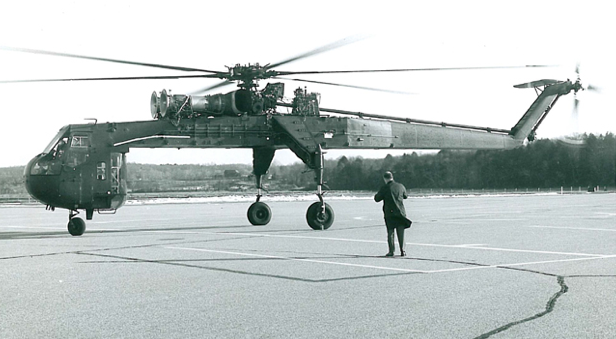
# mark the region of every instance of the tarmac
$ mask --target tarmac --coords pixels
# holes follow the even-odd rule
[[[573,194],[447,197],[414,197],[405,202],[413,227],[406,232],[408,256],[387,258],[386,232],[380,205],[369,199],[327,200],[336,212],[334,225],[327,231],[314,231],[307,226],[304,215],[311,201],[276,201],[269,203],[274,216],[267,226],[251,226],[245,216],[250,202],[127,205],[113,215],[94,215],[82,237],[71,237],[66,230],[68,211],[47,212],[43,206],[0,206],[0,338],[531,338],[616,338],[616,194]]]

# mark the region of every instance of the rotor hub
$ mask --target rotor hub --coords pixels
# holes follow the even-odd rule
[[[575,81],[576,82],[572,84],[572,88],[575,94],[580,90],[584,90],[584,88],[581,83],[580,79],[579,78]]]
[[[245,89],[249,89],[257,87],[257,80],[267,79],[278,75],[277,71],[269,70],[268,65],[262,66],[258,63],[253,64],[249,64],[245,65],[237,64],[232,67],[226,66],[229,72],[223,77],[230,81],[238,81],[238,87]]]

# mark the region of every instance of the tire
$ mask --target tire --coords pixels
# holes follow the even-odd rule
[[[266,204],[261,202],[255,202],[250,206],[248,210],[247,215],[249,222],[253,225],[265,225],[269,223],[271,219],[271,211],[270,207]]]
[[[325,210],[322,214],[322,207],[321,202],[316,202],[309,206],[306,215],[306,219],[308,224],[312,229],[317,230],[325,230],[329,228],[333,223],[334,219],[334,212],[329,204],[325,203]]]
[[[86,228],[86,224],[84,220],[80,218],[76,217],[71,219],[70,218],[68,225],[68,231],[71,235],[76,236],[80,236],[84,233]]]

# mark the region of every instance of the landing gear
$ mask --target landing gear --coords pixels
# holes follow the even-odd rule
[[[69,211],[69,221],[67,226],[68,230],[69,233],[73,236],[80,236],[84,233],[86,228],[86,224],[84,220],[75,216],[79,213],[76,211]]]
[[[247,217],[252,225],[265,225],[269,223],[271,219],[271,211],[270,207],[266,204],[262,202],[257,201],[250,206],[247,213]]]
[[[334,218],[334,212],[330,205],[324,202],[322,189],[323,183],[323,152],[319,144],[318,150],[314,155],[314,168],[316,175],[315,179],[317,184],[317,196],[320,202],[316,202],[309,206],[306,215],[307,222],[312,229],[317,230],[326,230],[333,224]]]
[[[262,196],[262,178],[266,173],[274,157],[275,149],[264,147],[262,148],[253,148],[253,172],[255,176],[257,191],[256,202],[251,205],[247,212],[248,221],[253,225],[265,225],[269,223],[271,219],[271,208],[266,204],[259,201]]]
[[[330,205],[326,203],[322,202],[316,202],[310,205],[306,213],[306,218],[307,222],[312,229],[317,230],[325,230],[329,228],[333,223],[334,219],[334,212]]]
[[[304,162],[307,166],[315,171],[315,178],[317,186],[317,196],[319,201],[310,205],[306,213],[306,219],[309,226],[315,230],[326,230],[333,224],[334,218],[334,212],[331,206],[324,202],[322,189],[324,184],[323,179],[324,160],[323,156],[324,154],[321,145],[316,146],[316,151],[307,151],[306,149],[298,148],[296,144],[291,144],[290,147]],[[248,210],[247,215],[249,222],[253,225],[265,225],[269,223],[271,219],[271,210],[268,205],[260,201],[262,194],[262,178],[266,173],[274,157],[275,149],[268,147],[253,148],[253,172],[255,176],[257,191],[256,202],[251,205]]]

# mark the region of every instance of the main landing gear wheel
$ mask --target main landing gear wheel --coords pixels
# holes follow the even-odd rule
[[[317,230],[325,230],[329,228],[333,223],[334,219],[334,212],[330,205],[326,203],[316,202],[309,206],[306,214],[306,218],[307,222],[312,229]],[[324,210],[323,207],[323,203],[324,205]]]
[[[86,228],[86,224],[84,220],[78,217],[74,217],[69,220],[68,226],[68,230],[71,235],[76,236],[80,236],[84,233]]]
[[[270,207],[266,204],[261,202],[255,202],[248,208],[247,216],[249,220],[252,225],[265,225],[269,223],[271,219],[271,211]]]

